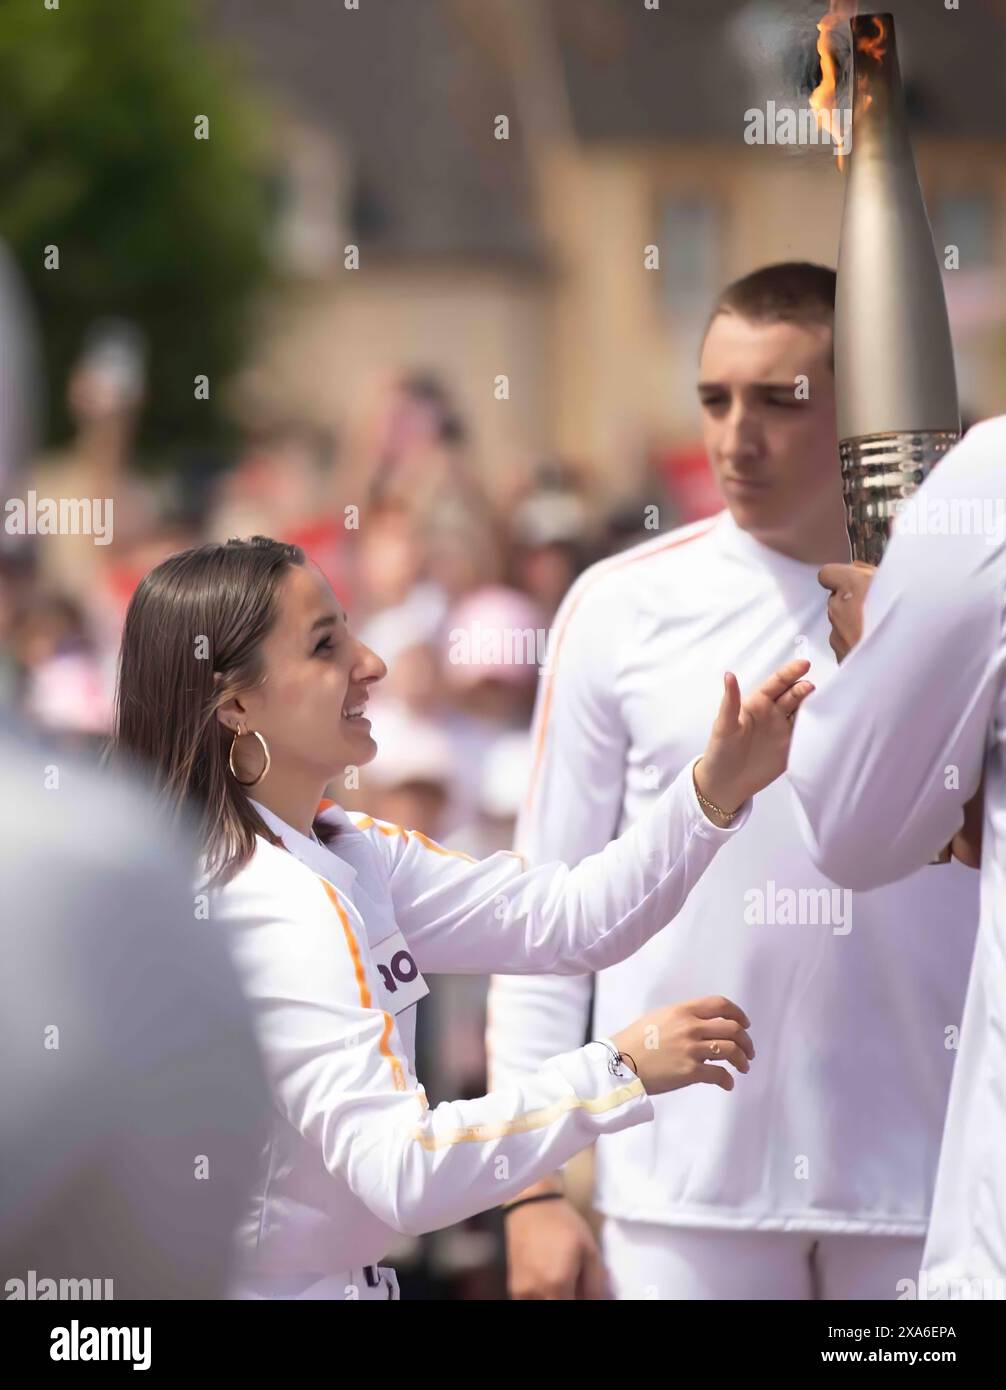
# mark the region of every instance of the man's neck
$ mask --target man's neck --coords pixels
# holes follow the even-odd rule
[[[844,522],[841,518],[836,522],[832,522],[799,530],[781,530],[777,532],[750,532],[754,539],[776,552],[799,562],[820,566],[829,563],[848,563],[851,558],[849,538]]]

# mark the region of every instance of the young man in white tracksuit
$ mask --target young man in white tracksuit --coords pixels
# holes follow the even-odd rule
[[[671,1107],[657,1099],[655,1124],[598,1140],[595,1204],[605,1218],[600,1253],[586,1223],[564,1198],[514,1204],[505,1218],[511,1291],[516,1297],[782,1298],[890,1298],[919,1268],[954,1053],[945,1046],[947,1025],[959,1022],[978,911],[976,876],[958,864],[922,869],[892,886],[848,894],[818,870],[804,847],[787,791],[776,783],[758,802],[746,836],[727,846],[687,900],[675,926],[629,959],[590,978],[494,977],[490,994],[488,1048],[492,1085],[527,1070],[586,1036],[594,988],[594,1030],[610,1030],[660,998],[720,988],[744,1000],[761,1021],[757,1074],[741,1077],[731,1106],[709,1088],[694,1088]],[[535,716],[533,770],[517,846],[535,862],[558,858],[575,864],[637,818],[686,762],[724,668],[754,682],[791,653],[809,658],[814,683],[826,687],[836,670],[819,567],[848,557],[835,433],[832,334],[833,273],[818,266],[772,266],[730,286],[717,305],[702,350],[699,387],[705,443],[727,510],[597,564],[575,583],[557,616]],[[562,1188],[558,1174],[523,1193],[540,1197]]]
[[[904,514],[869,590],[862,616],[864,635],[849,654],[809,721],[794,734],[789,772],[810,854],[824,871],[855,888],[870,889],[914,873],[980,809],[984,773],[984,813],[980,816],[982,910],[936,1182],[931,1222],[918,1289],[919,1298],[1006,1298],[1006,734],[1006,507],[1002,470],[1006,459],[1006,415],[976,426],[937,467]],[[831,603],[841,635],[844,594],[856,585],[856,574],[847,574]]]

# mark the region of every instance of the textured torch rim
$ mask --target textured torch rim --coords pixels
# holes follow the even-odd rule
[[[879,433],[848,438],[839,442],[846,520],[854,559],[878,565],[894,524],[905,503],[918,489],[934,466],[960,439],[960,431],[934,430]]]

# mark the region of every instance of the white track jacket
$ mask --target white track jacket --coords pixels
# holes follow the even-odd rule
[[[985,777],[980,923],[951,1089],[919,1297],[1006,1299],[1006,416],[979,425],[936,467],[902,518],[868,594],[863,636],[818,702],[800,712],[791,753],[790,774],[809,851],[826,872],[855,888],[872,888],[915,873],[960,827],[962,807]],[[904,977],[915,979],[915,962],[929,950],[924,935],[905,941]],[[945,1045],[956,1048],[956,1016],[949,1011],[932,1021],[946,1033]],[[948,868],[921,869],[934,879]],[[883,1066],[900,1065],[887,1051]]]
[[[597,1142],[597,1206],[611,1217],[677,1226],[912,1236],[926,1228],[954,1054],[945,1046],[946,1028],[959,1024],[978,915],[977,875],[959,865],[925,868],[890,886],[846,893],[814,864],[801,838],[788,786],[781,778],[755,798],[749,827],[726,845],[691,894],[672,930],[655,936],[635,955],[597,974],[592,1037],[612,1033],[649,1008],[714,992],[733,998],[750,1016],[757,1060],[729,1094],[709,1085],[654,1099],[655,1122]],[[818,569],[780,554],[747,535],[727,514],[663,535],[592,567],[574,584],[558,615],[535,717],[535,772],[517,843],[533,863],[560,859],[573,865],[642,816],[703,744],[725,670],[748,692],[791,657],[806,656],[816,688],[796,719],[797,734],[838,675]],[[590,1008],[589,977],[497,978],[490,993],[490,1085],[502,1085],[585,1038]],[[887,769],[870,781],[877,853],[897,831],[897,815],[886,814]],[[856,788],[864,758],[861,749],[833,772],[835,807]]]
[[[442,848],[422,834],[324,805],[315,823],[328,847],[294,830],[256,801],[256,808],[285,848],[259,837],[253,857],[228,885],[209,892],[209,918],[226,929],[254,1020],[276,1109],[272,1134],[239,1236],[242,1270],[249,1275],[325,1275],[379,1262],[398,1233],[421,1233],[445,1226],[500,1203],[601,1135],[651,1119],[652,1105],[641,1082],[627,1067],[611,1072],[612,1055],[599,1042],[564,1049],[529,1075],[481,1098],[442,1103],[431,1109],[413,1070],[415,1005],[427,991],[422,974],[593,970],[620,960],[675,917],[719,846],[741,834],[749,806],[726,831],[707,821],[695,797],[690,764],[634,830],[573,870],[557,863],[528,870],[520,857],[506,851],[481,862]]]

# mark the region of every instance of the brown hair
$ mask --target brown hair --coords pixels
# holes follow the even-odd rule
[[[217,711],[231,698],[263,682],[260,646],[275,622],[279,587],[290,566],[305,564],[301,548],[257,535],[248,539],[203,545],[171,556],[143,577],[129,604],[121,643],[110,758],[153,778],[171,819],[194,815],[211,884],[225,883],[252,857],[256,833],[278,843],[228,769],[231,735],[217,718]]]
[[[714,320],[722,314],[733,313],[755,323],[790,322],[808,325],[833,326],[837,276],[833,269],[807,262],[786,262],[766,266],[732,282],[719,295],[706,328],[706,334]]]

